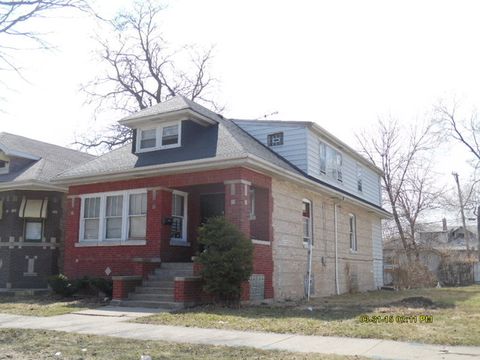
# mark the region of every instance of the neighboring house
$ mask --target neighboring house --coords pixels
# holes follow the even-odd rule
[[[51,183],[51,179],[60,172],[86,162],[95,157],[73,150],[6,133],[0,133],[0,288],[47,288],[46,280],[48,276],[58,273],[58,260],[59,248],[62,243],[62,222],[65,187]]]
[[[444,218],[442,228],[419,231],[416,235],[417,247],[419,251],[419,257],[420,263],[424,264],[433,273],[437,275],[442,260],[447,258],[451,261],[464,260],[468,258],[465,234],[468,233],[469,239],[469,248],[475,259],[478,257],[478,239],[475,227],[467,227],[466,233],[463,226],[456,226],[448,229]],[[407,259],[405,251],[399,239],[392,241],[388,241],[384,243],[384,275],[385,283],[389,284],[393,282],[392,272],[396,266],[407,264]]]
[[[114,298],[124,298],[141,277],[148,278],[130,299],[143,300],[142,305],[161,298],[186,303],[198,298],[199,286],[188,264],[198,252],[197,229],[209,216],[223,215],[242,230],[254,242],[254,267],[251,279],[242,296],[243,300],[301,298],[309,291],[311,296],[322,296],[354,290],[371,290],[383,285],[381,219],[390,215],[380,205],[380,171],[348,146],[315,124],[307,122],[253,121],[227,119],[181,96],[178,96],[122,119],[120,123],[133,129],[133,143],[108,153],[94,160],[66,171],[56,178],[55,183],[69,188],[66,215],[65,272],[69,277],[96,276],[114,277]],[[162,267],[149,275],[158,265]]]

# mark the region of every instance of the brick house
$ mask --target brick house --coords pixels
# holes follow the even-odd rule
[[[115,298],[134,305],[177,303],[191,303],[199,300],[201,283],[191,262],[200,249],[196,239],[198,227],[210,216],[223,215],[242,230],[254,243],[254,271],[249,283],[244,285],[243,300],[299,298],[326,295],[356,289],[361,290],[374,289],[382,284],[381,219],[389,214],[380,207],[380,171],[345,144],[314,123],[304,122],[254,121],[227,119],[181,96],[178,96],[122,119],[119,123],[133,129],[133,142],[87,163],[65,171],[56,178],[55,183],[69,188],[66,210],[65,272],[68,277],[95,276],[113,277]]]
[[[90,160],[95,157],[77,151],[6,133],[0,133],[0,288],[47,288],[46,277],[59,272],[58,262],[59,249],[62,243],[62,227],[63,205],[67,188],[51,183],[51,179],[62,171]]]

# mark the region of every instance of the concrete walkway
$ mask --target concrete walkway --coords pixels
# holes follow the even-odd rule
[[[297,352],[305,352],[346,355],[359,355],[379,359],[411,359],[434,360],[440,359],[447,360],[469,360],[480,359],[480,347],[430,345],[373,339],[362,339],[337,337],[310,336],[211,329],[129,323],[131,319],[152,314],[151,309],[122,308],[110,306],[99,309],[82,311],[70,314],[50,317],[36,317],[4,314],[0,314],[0,328],[18,328],[52,330],[84,334],[99,335],[142,340],[159,340],[173,342],[233,346],[245,346],[268,350],[283,350]]]

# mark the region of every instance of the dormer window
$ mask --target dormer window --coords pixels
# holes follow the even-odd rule
[[[154,128],[137,129],[137,152],[144,152],[177,147],[181,145],[181,122],[176,122],[174,123],[170,122]]]
[[[8,161],[0,160],[0,174],[7,174],[9,171],[9,163]]]
[[[156,130],[154,127],[153,129],[149,129],[143,130],[140,131],[140,149],[146,149],[155,148],[156,146]]]
[[[179,124],[171,126],[163,127],[162,130],[162,146],[175,145],[179,144]]]

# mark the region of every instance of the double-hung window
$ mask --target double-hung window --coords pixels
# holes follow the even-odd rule
[[[142,149],[148,149],[155,148],[156,146],[156,128],[152,128],[152,129],[139,130],[139,148]]]
[[[89,197],[83,199],[83,240],[99,240],[100,215],[100,197]]]
[[[110,242],[120,242],[141,240],[145,241],[146,227],[147,194],[145,190],[132,190],[120,192],[95,194],[82,196],[82,208],[80,226],[80,242],[85,242],[92,241],[99,242],[103,241]]]
[[[255,201],[256,203],[255,189],[253,188],[251,188],[249,192],[249,204],[250,202],[249,216],[250,220],[255,220],[256,218],[256,206]]]
[[[139,194],[130,194],[129,206],[128,239],[131,240],[145,239],[146,233],[146,221],[147,199],[146,193]]]
[[[319,142],[319,168],[320,174],[324,174],[340,182],[343,182],[343,174],[342,170],[343,166],[343,158],[342,154],[338,151],[322,142]]]
[[[142,152],[172,148],[177,147],[181,145],[181,122],[168,122],[170,123],[160,125],[153,128],[137,129],[137,152]]]
[[[123,195],[116,195],[114,196],[107,196],[106,199],[105,225],[106,230],[105,237],[108,240],[118,240],[122,238],[123,199]]]
[[[349,232],[350,250],[354,252],[358,251],[357,243],[356,224],[356,216],[353,214],[349,214]]]
[[[187,193],[182,192],[178,191],[174,191],[172,195],[172,214],[171,237],[171,243],[180,244],[187,244]]]
[[[302,208],[303,230],[303,241],[304,245],[307,245],[312,242],[313,245],[312,232],[312,204],[309,200],[305,199],[304,199],[302,203]]]

